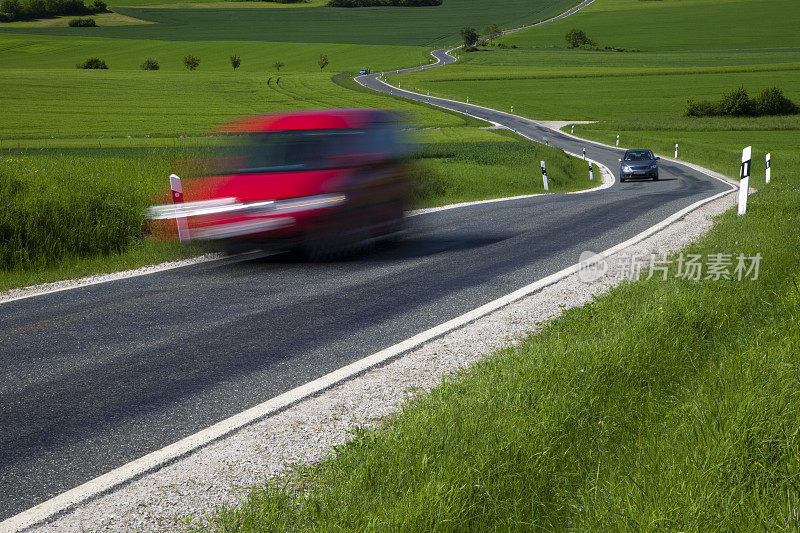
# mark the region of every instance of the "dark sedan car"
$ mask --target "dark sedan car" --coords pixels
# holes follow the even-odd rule
[[[655,156],[651,150],[647,149],[632,149],[626,151],[622,159],[620,159],[620,181],[623,182],[631,178],[649,178],[655,181],[659,179],[658,162],[659,158]]]

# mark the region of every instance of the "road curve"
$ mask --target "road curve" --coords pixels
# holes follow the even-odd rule
[[[282,256],[223,260],[4,303],[0,311],[0,521],[53,496],[279,394],[446,321],[575,263],[581,252],[603,250],[629,238],[691,204],[728,189],[728,185],[682,165],[664,161],[659,182],[630,182],[587,194],[542,196],[428,213],[410,218],[411,233],[396,246],[381,248],[362,257],[324,264],[304,264]],[[505,125],[535,139],[546,135],[552,144],[577,153],[586,145],[588,156],[614,169],[619,150],[585,143],[522,118],[462,103],[430,98],[431,103]],[[360,81],[377,90],[390,91],[373,76]],[[453,59],[444,52],[436,52],[444,64]],[[402,91],[407,98],[428,99]]]

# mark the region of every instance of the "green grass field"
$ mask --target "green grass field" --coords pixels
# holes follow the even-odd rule
[[[19,33],[54,36],[105,37],[127,39],[154,39],[180,41],[258,41],[308,43],[334,43],[437,47],[459,43],[458,33],[462,27],[470,25],[482,28],[487,24],[496,23],[502,26],[515,25],[521,22],[535,22],[562,12],[575,4],[575,0],[501,0],[493,2],[491,11],[487,12],[485,0],[447,0],[442,6],[414,8],[395,7],[354,9],[317,7],[301,7],[290,9],[269,9],[246,7],[194,9],[188,8],[177,9],[140,7],[124,7],[114,8],[118,13],[157,23],[132,27],[115,26],[88,28],[94,31],[83,31],[79,28],[18,28],[0,26],[0,32],[13,35]]]
[[[767,87],[778,86],[791,99],[800,103],[800,33],[789,30],[790,22],[800,16],[800,4],[787,0],[770,0],[763,2],[744,2],[737,0],[669,0],[646,2],[635,0],[599,0],[575,16],[537,29],[504,36],[501,41],[518,49],[491,48],[485,51],[461,54],[459,64],[443,69],[390,77],[390,82],[436,96],[464,100],[468,95],[472,103],[505,110],[535,119],[596,120],[597,124],[576,127],[575,133],[611,144],[619,133],[622,147],[651,146],[664,155],[672,155],[675,143],[681,146],[679,157],[706,165],[735,178],[742,147],[753,145],[757,157],[755,164],[763,169],[763,155],[769,151],[785,170],[799,162],[795,147],[800,145],[800,116],[748,118],[694,118],[682,116],[688,98],[718,100],[723,94],[743,85],[753,96]],[[642,52],[609,52],[566,49],[565,34],[571,28],[581,28],[601,45],[638,49]],[[700,28],[713,19],[714,31]]]

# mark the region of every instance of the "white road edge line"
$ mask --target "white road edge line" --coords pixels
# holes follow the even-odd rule
[[[79,504],[110,491],[119,486],[193,452],[239,429],[376,366],[490,313],[556,282],[580,270],[582,264],[576,263],[564,269],[403,341],[348,365],[255,406],[174,443],[126,464],[5,520],[0,523],[0,531],[16,532],[26,529],[66,511]],[[677,212],[633,237],[598,254],[605,258],[652,235],[701,206],[733,192],[733,188],[697,202]]]

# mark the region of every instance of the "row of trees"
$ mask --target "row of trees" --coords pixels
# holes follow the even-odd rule
[[[0,5],[0,22],[8,22],[20,20],[28,20],[52,17],[62,15],[84,15],[102,13],[108,11],[106,3],[102,0],[95,0],[88,6],[81,0],[1,0]]]
[[[697,117],[710,116],[731,116],[735,117],[783,115],[796,114],[800,113],[800,107],[785,96],[780,88],[774,87],[764,89],[756,98],[751,98],[743,86],[724,95],[720,101],[712,102],[707,100],[697,102],[689,98],[684,112],[685,116]]]
[[[437,6],[442,4],[442,0],[328,0],[327,7],[384,7],[388,6],[409,7]]]
[[[83,69],[107,69],[108,67],[104,60],[96,57],[92,57],[83,62],[76,65],[76,68]],[[182,61],[186,69],[192,71],[196,70],[200,64],[200,59],[193,54],[185,55]],[[157,59],[151,58],[147,58],[140,66],[141,69],[151,71],[160,69],[160,65]],[[320,70],[324,70],[329,64],[329,60],[327,54],[321,53],[317,61]],[[241,58],[237,55],[231,55],[229,59],[231,65],[235,72],[241,65]],[[278,60],[272,66],[278,71],[285,66],[284,62]]]
[[[483,32],[483,39],[474,27],[463,27],[460,33],[463,41],[463,49],[468,52],[476,50],[476,45],[479,46],[493,45],[496,38],[502,35],[502,31],[497,24],[492,24],[484,27]]]

